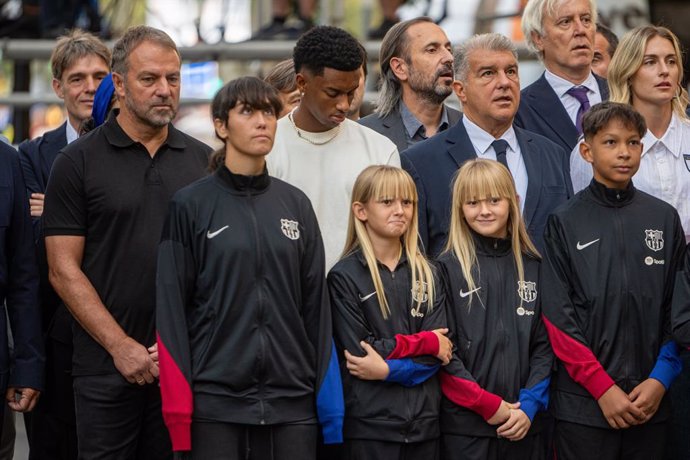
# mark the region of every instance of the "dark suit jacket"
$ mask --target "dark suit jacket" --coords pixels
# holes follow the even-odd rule
[[[61,421],[74,425],[75,418],[71,377],[72,333],[72,317],[50,284],[48,277],[48,268],[40,218],[33,218],[35,244],[39,266],[42,322],[42,330],[46,338],[46,344],[51,348],[46,368],[46,388],[39,401],[40,409],[37,413],[49,412],[59,417]],[[66,123],[38,138],[25,141],[19,145],[19,157],[28,193],[45,193],[53,163],[58,154],[67,144]]]
[[[540,78],[522,90],[519,108],[514,121],[514,125],[543,136],[558,144],[570,153],[576,145],[579,136],[576,128],[562,104],[559,98],[543,74]],[[609,92],[607,81],[595,75],[603,101],[609,100]]]
[[[19,145],[19,157],[28,193],[45,193],[48,180],[53,163],[60,150],[67,145],[66,132],[66,122],[56,129],[47,132],[42,136],[32,140],[26,140]],[[34,235],[38,256],[41,279],[41,293],[43,314],[44,332],[48,330],[60,300],[52,288],[47,278],[48,269],[45,254],[45,246],[41,229],[41,222],[40,218],[33,219]],[[71,331],[63,331],[71,336]]]
[[[391,140],[396,146],[400,153],[408,148],[404,124],[399,110],[395,110],[386,116],[382,118],[378,114],[374,113],[360,119],[359,123],[383,135]],[[461,113],[453,108],[446,106],[448,117],[449,128],[455,125],[461,117]]]
[[[434,257],[441,252],[446,243],[450,219],[452,180],[458,168],[467,160],[476,158],[475,151],[463,123],[459,121],[456,125],[437,135],[413,146],[401,154],[402,167],[411,174],[416,184],[419,197],[419,232],[427,254]],[[558,145],[541,136],[516,127],[515,132],[528,175],[528,185],[523,214],[528,233],[539,250],[543,250],[543,234],[548,216],[555,208],[573,195],[569,169],[569,154]]]
[[[8,385],[16,388],[26,387],[43,390],[44,355],[38,294],[39,281],[26,191],[16,151],[9,145],[0,141],[0,391],[4,391]],[[10,326],[14,342],[14,354],[10,356],[8,337],[8,330]],[[0,406],[0,415],[4,412]]]

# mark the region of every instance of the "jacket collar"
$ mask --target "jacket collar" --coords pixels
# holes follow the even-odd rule
[[[592,180],[588,188],[589,192],[595,201],[602,205],[610,207],[622,207],[632,202],[635,195],[636,189],[631,181],[625,189],[611,189],[593,179]]]
[[[256,176],[247,176],[233,173],[224,165],[220,166],[214,174],[221,183],[232,190],[243,192],[262,192],[266,190],[270,184],[270,177],[265,166],[262,173]]]
[[[510,238],[496,238],[483,236],[471,230],[477,253],[485,255],[497,257],[506,255],[510,253],[512,244]]]

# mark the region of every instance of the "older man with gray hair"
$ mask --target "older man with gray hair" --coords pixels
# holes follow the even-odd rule
[[[430,139],[412,146],[401,155],[401,164],[414,178],[419,193],[419,229],[427,254],[437,256],[446,244],[449,223],[452,180],[456,171],[466,160],[477,157],[498,160],[509,169],[515,180],[527,229],[539,249],[543,246],[543,233],[547,218],[553,209],[572,195],[572,186],[570,181],[568,155],[561,147],[543,137],[514,126],[513,121],[520,99],[517,53],[514,44],[505,36],[493,33],[473,36],[457,48],[455,55],[455,75],[454,90],[463,107],[464,116],[456,125]]]
[[[522,90],[522,99],[515,121],[515,125],[542,135],[559,144],[568,152],[572,151],[582,130],[582,116],[593,105],[607,99],[609,95],[606,81],[592,73],[592,65],[597,15],[595,0],[529,0],[522,15],[522,29],[529,48],[536,53],[547,69],[538,80]]]
[[[138,26],[129,29],[114,45],[112,59],[113,83],[121,105],[119,112],[89,134],[74,141],[57,155],[48,184],[43,217],[50,281],[75,319],[73,369],[79,459],[172,459],[171,442],[162,420],[160,389],[158,385],[158,352],[154,327],[157,248],[171,197],[178,190],[205,175],[211,148],[177,130],[171,123],[177,111],[180,92],[180,57],[175,44],[165,32],[150,27]]]
[[[359,120],[359,123],[372,129],[387,137],[402,151],[414,144],[447,129],[459,120],[461,114],[456,110],[447,106],[443,102],[452,92],[453,70],[453,58],[451,44],[444,31],[429,18],[419,17],[396,24],[386,33],[380,48],[381,83],[378,102],[374,113]]]

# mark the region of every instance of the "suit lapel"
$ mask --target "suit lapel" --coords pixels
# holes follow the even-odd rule
[[[578,135],[577,130],[557,95],[547,81],[543,73],[541,78],[535,82],[527,96],[528,100],[527,103],[534,108],[535,114],[541,118],[555,132],[565,145],[570,145],[573,139],[577,139]]]
[[[447,130],[448,134],[445,140],[448,154],[453,158],[458,168],[466,161],[469,159],[476,158],[475,150],[473,145],[461,120],[458,120],[458,122]]]
[[[524,199],[523,216],[526,227],[530,225],[531,221],[534,216],[539,199],[542,185],[542,169],[539,160],[539,156],[534,147],[531,136],[525,131],[515,127],[516,136],[527,172],[528,178],[527,196],[520,199]]]
[[[386,136],[397,146],[399,151],[401,152],[407,148],[407,139],[405,133],[405,127],[402,121],[402,116],[399,110],[395,110],[382,119],[382,124],[386,131]]]
[[[41,169],[44,183],[42,185],[43,189],[45,189],[52,166],[55,159],[60,150],[64,148],[67,144],[66,133],[66,121],[62,126],[52,131],[45,133],[39,147],[39,158],[41,162]]]

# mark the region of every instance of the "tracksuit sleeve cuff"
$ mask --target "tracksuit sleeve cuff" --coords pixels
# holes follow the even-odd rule
[[[481,394],[475,405],[474,410],[487,421],[496,413],[499,408],[502,401],[502,398],[490,392],[481,389]]]
[[[611,387],[615,384],[614,380],[608,375],[604,369],[600,367],[585,381],[584,380],[583,385],[588,392],[592,395],[595,400],[597,400]]]
[[[191,451],[191,423],[180,422],[178,423],[168,423],[167,426],[171,438],[173,451]]]
[[[531,398],[526,398],[524,399],[519,399],[520,404],[520,408],[529,418],[532,422],[534,418],[539,409],[539,404]]]
[[[389,369],[389,373],[385,380],[385,381],[389,382],[398,383],[402,383],[405,379],[407,375],[408,366],[408,362],[405,360],[395,359],[390,360],[386,360],[386,365],[387,363]]]
[[[668,341],[661,349],[655,365],[649,377],[659,380],[667,391],[673,382],[682,370],[682,363],[679,356],[677,345],[672,341]]]

